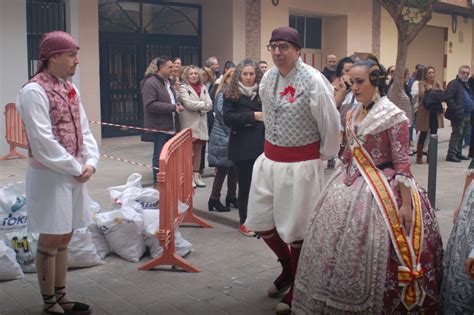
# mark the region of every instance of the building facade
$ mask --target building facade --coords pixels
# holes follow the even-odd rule
[[[60,28],[69,32],[78,39],[81,47],[79,57],[81,62],[72,81],[78,86],[85,107],[90,119],[107,122],[140,126],[143,118],[139,87],[146,65],[157,55],[181,56],[185,64],[196,63],[201,66],[207,57],[216,55],[222,67],[226,60],[237,62],[246,57],[271,62],[271,57],[266,48],[273,28],[284,25],[289,25],[298,29],[303,44],[302,57],[306,63],[320,69],[324,66],[326,54],[335,54],[338,58],[356,53],[374,52],[387,67],[396,63],[397,32],[393,21],[377,0],[179,0],[170,1],[148,0],[0,0],[0,107],[15,100],[18,89],[27,82],[36,64],[37,44],[42,32]],[[471,5],[467,0],[445,1],[433,15],[432,19],[411,45],[407,65],[411,69],[418,63],[435,65],[439,81],[448,81],[455,77],[460,64],[472,64],[474,57],[474,26]],[[97,139],[134,134],[129,132],[92,125],[92,129]],[[0,156],[7,153],[7,145],[2,137],[0,144]],[[0,133],[4,136],[5,124],[3,117],[0,121]],[[59,5],[61,13],[46,14]],[[39,21],[47,24],[44,28]]]

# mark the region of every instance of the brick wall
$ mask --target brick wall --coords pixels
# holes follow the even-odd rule
[[[246,39],[245,48],[246,57],[258,62],[261,57],[260,45],[261,41],[261,0],[246,0]]]

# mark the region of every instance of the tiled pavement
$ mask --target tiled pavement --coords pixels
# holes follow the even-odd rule
[[[224,214],[206,212],[212,177],[204,178],[207,188],[197,190],[194,198],[195,212],[213,224],[214,228],[208,229],[193,227],[181,227],[182,235],[193,244],[193,251],[186,257],[190,262],[201,269],[201,273],[188,273],[171,269],[166,267],[151,271],[137,271],[138,264],[127,262],[113,255],[106,258],[106,264],[102,266],[73,270],[68,273],[70,293],[76,298],[91,303],[94,309],[94,314],[274,314],[273,308],[279,300],[266,297],[266,288],[278,274],[279,270],[276,260],[260,239],[243,237],[237,232],[238,222],[237,210]],[[445,242],[452,226],[451,220],[452,210],[459,201],[467,162],[459,163],[449,163],[444,160],[450,127],[440,130],[437,201],[436,206],[440,209],[437,213]],[[41,314],[41,301],[35,274],[29,274],[24,279],[0,283],[0,314]],[[131,172],[140,172],[144,175],[143,184],[151,183],[151,174],[146,169],[108,160],[103,160],[97,173],[91,181],[89,187],[92,197],[106,209],[110,203],[104,188],[124,183]],[[137,137],[104,140],[100,151],[132,160],[148,163],[152,151],[150,143],[140,143]],[[26,166],[26,160],[0,161],[0,185],[23,179]],[[421,185],[426,187],[428,165],[412,165],[413,173]],[[224,184],[222,200],[226,196]]]

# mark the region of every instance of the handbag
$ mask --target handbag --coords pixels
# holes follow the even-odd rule
[[[443,108],[441,103],[445,101],[445,99],[443,91],[439,90],[426,90],[423,100],[423,104],[426,110],[438,113],[442,113],[443,112]]]

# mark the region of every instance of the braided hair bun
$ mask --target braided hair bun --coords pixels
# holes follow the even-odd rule
[[[354,64],[354,67],[363,67],[367,69],[369,76],[369,80],[372,85],[378,88],[379,92],[382,96],[385,95],[386,85],[385,81],[387,74],[385,69],[379,62],[376,56],[372,54],[368,54],[367,59],[365,59],[358,61]]]

